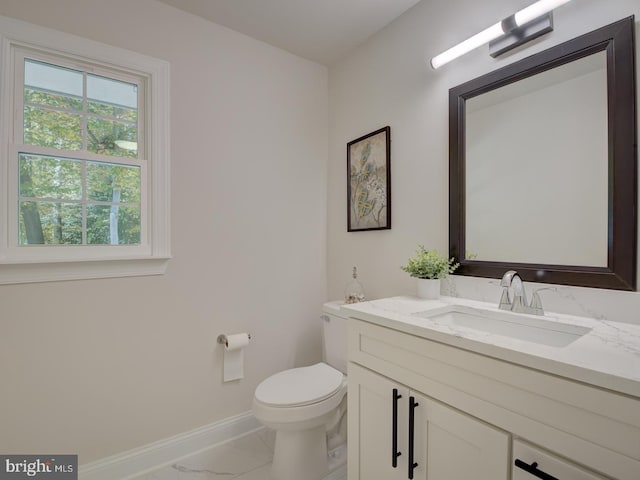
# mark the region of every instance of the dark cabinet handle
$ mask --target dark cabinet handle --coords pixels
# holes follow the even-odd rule
[[[538,463],[536,462],[531,463],[530,465],[526,463],[519,459],[516,459],[514,463],[516,467],[520,468],[524,470],[534,476],[543,480],[559,480],[559,479],[543,471],[538,469]]]
[[[398,451],[398,400],[403,397],[398,393],[398,389],[394,387],[393,391],[392,410],[393,411],[392,416],[392,467],[395,468],[397,467],[397,457],[401,455],[401,452]]]
[[[418,465],[418,463],[414,462],[414,445],[415,417],[414,413],[415,409],[419,404],[412,395],[410,397],[409,412],[409,427],[408,450],[408,478],[411,480],[414,478],[414,470]]]

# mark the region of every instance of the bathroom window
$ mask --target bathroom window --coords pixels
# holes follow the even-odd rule
[[[157,274],[163,272],[169,255],[168,188],[168,65],[164,62],[112,47],[0,17],[3,51],[11,53],[3,58],[2,89],[5,108],[2,113],[2,130],[7,150],[0,152],[0,164],[5,208],[0,213],[0,284],[65,279]]]
[[[15,73],[21,92],[15,92],[20,116],[16,119],[13,156],[18,168],[18,199],[17,218],[11,222],[16,229],[17,243],[22,246],[53,245],[62,247],[72,245],[140,245],[145,232],[141,206],[142,188],[141,181],[147,162],[144,155],[144,136],[139,135],[139,114],[144,96],[144,81],[139,78],[119,79],[87,72],[88,68],[80,69],[46,62],[44,58],[19,51]]]

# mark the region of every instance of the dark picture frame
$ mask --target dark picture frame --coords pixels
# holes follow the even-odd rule
[[[365,135],[347,143],[347,232],[391,229],[391,181],[390,158],[390,127],[386,126],[380,129]]]

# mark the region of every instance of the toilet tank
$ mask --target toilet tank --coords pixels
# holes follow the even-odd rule
[[[322,317],[323,325],[323,358],[326,363],[337,369],[345,374],[347,373],[347,318],[340,311],[340,307],[343,303],[342,301],[327,302],[323,306],[323,313]]]

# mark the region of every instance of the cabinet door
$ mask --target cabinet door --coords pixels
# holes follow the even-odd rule
[[[509,434],[445,405],[416,393],[410,391],[410,397],[418,404],[414,409],[415,432],[414,447],[415,466],[413,478],[424,480],[505,480],[509,479],[510,445],[510,438]]]
[[[408,389],[393,382],[386,378],[350,363],[348,373],[349,388],[348,397],[348,428],[349,434],[348,457],[348,480],[393,480],[407,479],[407,421]]]

